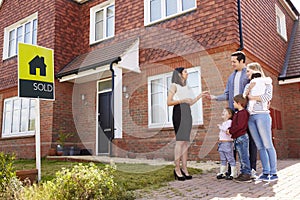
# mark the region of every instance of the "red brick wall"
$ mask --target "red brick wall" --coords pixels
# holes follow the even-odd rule
[[[288,42],[290,38],[293,25],[293,21],[281,4],[278,0],[262,1],[244,0],[246,1],[242,1],[242,12],[244,44],[245,48],[259,59],[266,63],[270,67],[278,73],[281,71],[283,65],[286,52],[288,46]],[[287,42],[277,33],[276,16],[275,4],[284,12],[286,16],[286,20],[287,36],[288,40]]]
[[[291,158],[299,158],[300,156],[300,150],[299,152],[300,146],[300,123],[299,125],[300,119],[300,100],[299,102],[300,94],[300,83],[293,83],[295,84],[281,85],[280,88],[281,89],[282,105],[283,111],[281,112],[282,114],[283,127],[284,133],[286,137],[282,139],[287,141],[288,145],[288,146],[284,148],[288,148],[288,157]]]

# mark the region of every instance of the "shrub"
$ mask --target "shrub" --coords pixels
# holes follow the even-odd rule
[[[39,185],[34,184],[34,185],[26,188],[21,192],[20,196],[22,200],[37,200],[41,199],[46,200],[54,200],[52,199],[61,200],[72,200],[79,199],[77,200],[104,199],[132,199],[134,198],[132,194],[125,191],[122,187],[117,185],[114,180],[114,176],[115,168],[108,165],[101,171],[95,164],[91,163],[88,165],[84,165],[80,163],[71,169],[63,168],[61,171],[57,172],[55,177],[53,180],[42,183]]]
[[[13,162],[15,159],[15,155],[5,154],[2,152],[0,152],[0,199],[5,199],[7,200],[12,199],[16,199],[16,196],[18,193],[22,188],[23,187],[21,182],[16,176],[16,172],[14,167],[13,166]]]

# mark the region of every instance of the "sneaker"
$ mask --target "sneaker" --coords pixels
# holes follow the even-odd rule
[[[241,174],[236,178],[235,177],[234,181],[239,182],[252,182],[250,176],[250,174]]]
[[[278,179],[278,178],[277,174],[274,174],[269,176],[269,180],[270,182],[275,181],[279,180]]]
[[[253,179],[257,179],[256,171],[253,169],[251,171],[251,177],[249,178]]]
[[[263,174],[259,176],[256,180],[261,181],[269,181],[269,175],[267,174]]]

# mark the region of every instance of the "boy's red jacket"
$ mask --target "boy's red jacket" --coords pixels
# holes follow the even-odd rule
[[[249,112],[245,109],[238,111],[234,114],[232,121],[231,127],[229,129],[230,134],[231,134],[233,139],[235,139],[247,133],[248,123],[249,116]]]

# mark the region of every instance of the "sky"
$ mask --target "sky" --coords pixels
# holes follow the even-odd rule
[[[300,0],[291,0],[291,1],[296,8],[299,13],[300,11]]]

